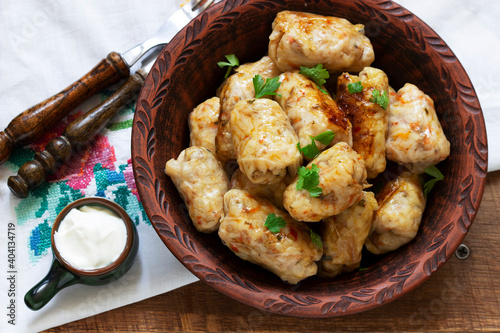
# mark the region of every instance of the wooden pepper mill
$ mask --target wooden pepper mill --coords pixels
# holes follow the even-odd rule
[[[13,150],[17,147],[26,145],[41,137],[44,133],[81,103],[99,91],[112,85],[123,79],[127,78],[130,74],[128,66],[120,55],[115,52],[111,52],[107,57],[102,60],[89,72],[80,79],[59,93],[33,106],[13,119],[0,135],[0,164],[5,163],[9,158]]]
[[[45,182],[46,174],[52,174],[63,164],[69,161],[74,149],[84,144],[100,131],[122,106],[132,100],[143,85],[145,78],[147,74],[142,70],[138,70],[134,75],[130,76],[128,80],[112,95],[104,102],[95,108],[87,112],[70,123],[64,131],[62,136],[53,139],[48,142],[43,152],[36,152],[34,160],[27,162],[21,166],[16,176],[10,176],[8,180],[8,185],[13,194],[20,198],[28,197],[29,191],[39,186]]]

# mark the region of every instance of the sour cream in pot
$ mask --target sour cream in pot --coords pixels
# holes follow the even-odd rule
[[[125,249],[127,238],[127,231],[125,223],[119,216],[109,209],[96,205],[88,205],[77,208],[72,208],[60,223],[58,229],[54,234],[54,244],[62,257],[72,266],[77,269],[84,270],[90,270],[105,267],[113,263]]]

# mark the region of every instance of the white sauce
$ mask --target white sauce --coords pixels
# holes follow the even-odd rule
[[[101,268],[109,265],[115,261],[123,251],[125,247],[127,239],[127,233],[126,226],[123,220],[111,210],[100,206],[92,205],[71,209],[61,222],[58,229],[54,234],[54,238],[55,246],[58,250],[61,256],[72,266],[78,269],[87,270]]]

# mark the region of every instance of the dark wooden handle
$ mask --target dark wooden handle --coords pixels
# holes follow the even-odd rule
[[[136,74],[132,75],[120,88],[105,101],[95,108],[87,112],[70,123],[66,128],[62,136],[53,139],[48,142],[43,152],[36,152],[34,160],[27,162],[21,166],[16,176],[10,176],[8,180],[8,185],[13,194],[21,198],[28,197],[29,191],[39,186],[45,182],[46,174],[51,174],[58,170],[60,166],[69,161],[74,149],[79,147],[84,144],[102,129],[107,123],[123,106],[134,98],[142,86],[147,74],[140,69]]]
[[[15,147],[25,145],[32,142],[40,137],[56,123],[81,103],[99,91],[129,76],[129,67],[118,53],[112,52],[106,58],[102,60],[88,73],[80,79],[59,93],[36,105],[23,112],[14,118],[3,132],[0,132],[0,164],[3,164],[10,156],[12,151]]]

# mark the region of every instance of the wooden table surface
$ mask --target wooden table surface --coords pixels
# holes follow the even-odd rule
[[[345,317],[320,319],[295,318],[267,313],[239,303],[217,292],[202,282],[197,282],[167,293],[130,305],[51,329],[45,332],[166,332],[175,331],[198,332],[244,332],[353,331],[385,332],[390,331],[424,332],[435,331],[463,332],[468,331],[500,331],[500,261],[499,257],[500,239],[500,171],[488,174],[487,183],[480,209],[470,231],[463,242],[472,250],[468,259],[460,260],[454,256],[422,285],[412,292],[384,306],[362,313]]]

